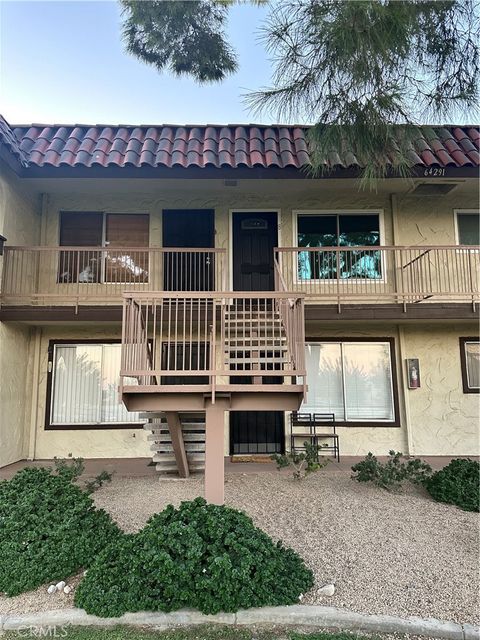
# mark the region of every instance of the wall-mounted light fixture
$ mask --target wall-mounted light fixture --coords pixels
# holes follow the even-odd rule
[[[410,359],[406,359],[407,370],[408,382],[408,389],[416,389],[421,387],[420,381],[419,358],[412,358]]]
[[[4,245],[6,243],[7,239],[2,235],[0,235],[0,256],[3,255]]]

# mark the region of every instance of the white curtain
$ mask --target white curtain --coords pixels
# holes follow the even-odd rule
[[[311,343],[306,345],[306,361],[308,392],[302,407],[302,411],[325,413],[334,413],[337,421],[394,421],[392,377],[389,343],[355,342],[329,343]]]
[[[75,345],[55,345],[51,418],[51,424],[91,424],[139,422],[138,413],[128,412],[119,401],[118,392],[120,364],[120,344],[79,344]],[[126,384],[136,384],[136,380],[130,381]]]

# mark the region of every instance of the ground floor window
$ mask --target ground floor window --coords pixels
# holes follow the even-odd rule
[[[396,405],[396,379],[394,365],[393,340],[378,341],[332,340],[310,341],[306,344],[306,363],[308,390],[302,409],[308,412],[333,413],[337,422],[341,423],[396,424],[398,412]]]
[[[462,375],[463,387],[464,393],[480,393],[480,339],[477,337],[460,338],[460,348]]]
[[[120,353],[121,345],[117,343],[67,343],[51,342],[49,353],[49,373],[47,423],[48,427],[57,428],[77,426],[78,428],[87,427],[91,428],[108,426],[115,427],[139,424],[139,415],[135,412],[128,412],[119,400],[118,391],[120,367]],[[132,385],[137,384],[137,379],[125,379],[125,384]]]

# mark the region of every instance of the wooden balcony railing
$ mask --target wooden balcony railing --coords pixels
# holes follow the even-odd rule
[[[278,283],[281,279],[283,289],[303,295],[308,299],[339,304],[351,302],[416,303],[427,301],[477,302],[480,297],[480,246],[370,246],[366,247],[325,247],[319,248],[301,247],[275,248],[275,266]]]
[[[179,388],[185,391],[209,392],[214,396],[216,391],[234,390],[245,391],[252,384],[262,384],[262,390],[281,390],[280,383],[295,377],[295,385],[304,385],[305,370],[304,353],[304,306],[302,297],[284,293],[211,292],[207,293],[125,293],[122,332],[121,387],[120,392],[137,387],[157,387],[158,391],[171,392]],[[271,384],[271,376],[279,382]]]
[[[226,249],[206,248],[147,248],[73,247],[19,247],[7,245],[4,250],[1,296],[1,304],[61,304],[122,303],[122,292],[127,290],[144,291],[217,291],[225,289],[226,267]]]
[[[225,249],[72,247],[16,247],[7,245],[4,249],[2,282],[0,300],[1,305],[121,304],[123,292],[176,291],[218,292],[227,290],[227,262]],[[480,246],[457,246],[371,247],[284,247],[275,249],[276,290],[304,296],[309,301],[328,303],[376,303],[467,302],[474,304],[480,299]]]

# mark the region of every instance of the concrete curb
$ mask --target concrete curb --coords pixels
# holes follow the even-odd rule
[[[235,614],[223,613],[212,615],[205,615],[195,610],[183,610],[169,613],[155,612],[128,613],[118,618],[102,618],[90,615],[80,609],[67,609],[25,614],[0,616],[0,634],[12,630],[24,630],[30,627],[36,628],[73,625],[77,626],[110,627],[117,625],[133,625],[165,628],[186,625],[190,626],[210,623],[226,625],[296,625],[300,626],[379,633],[400,633],[452,640],[480,640],[480,627],[435,619],[423,619],[415,617],[402,618],[394,616],[361,614],[340,608],[322,606],[294,605],[282,607],[270,607],[242,610]]]

